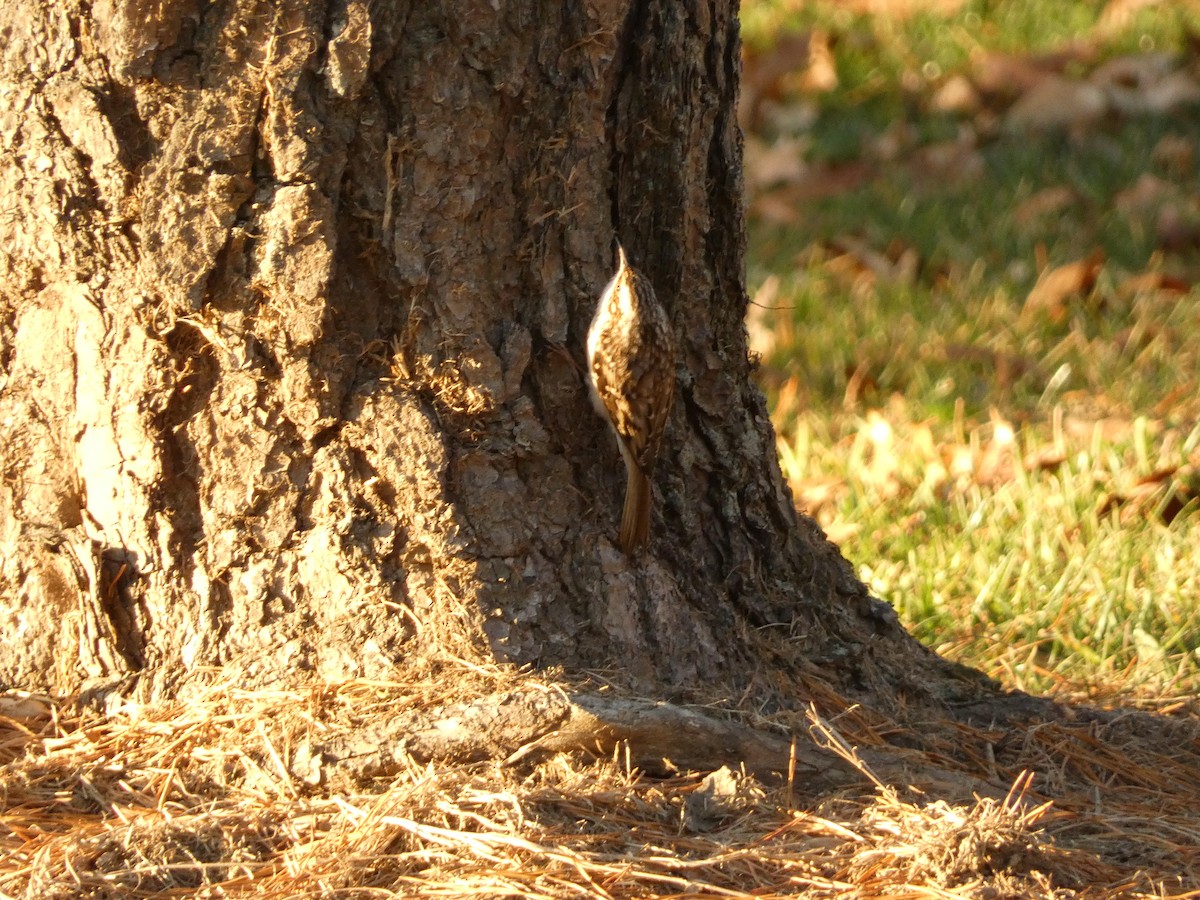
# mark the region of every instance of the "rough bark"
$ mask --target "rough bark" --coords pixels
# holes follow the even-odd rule
[[[0,441],[0,629],[0,681],[62,691],[137,673],[157,691],[208,665],[238,666],[247,681],[385,675],[407,659],[431,653],[605,671],[659,695],[692,694],[718,683],[765,699],[824,682],[883,708],[978,693],[979,682],[953,674],[904,635],[890,609],[869,597],[835,547],[794,509],[778,470],[765,402],[753,384],[745,340],[740,140],[734,115],[739,50],[734,3],[603,0],[409,3],[152,0],[51,3],[17,0],[0,11],[3,95],[0,171]],[[631,562],[615,545],[624,476],[615,446],[589,404],[580,371],[583,337],[618,238],[653,282],[679,338],[678,390],[658,470],[650,553]]]

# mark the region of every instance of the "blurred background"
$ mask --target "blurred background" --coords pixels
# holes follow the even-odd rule
[[[744,75],[740,116],[746,139],[751,344],[774,412],[780,458],[798,506],[817,519],[873,588],[926,644],[1020,689],[1169,710],[1188,704],[1200,689],[1200,0],[1012,0],[744,0]]]

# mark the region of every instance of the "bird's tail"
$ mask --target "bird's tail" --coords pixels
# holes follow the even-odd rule
[[[646,546],[649,532],[651,497],[652,497],[650,479],[635,465],[627,466],[628,480],[619,535],[620,545],[627,556],[631,555],[637,550]]]

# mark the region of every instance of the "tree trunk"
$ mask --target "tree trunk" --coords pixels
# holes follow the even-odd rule
[[[739,60],[735,3],[580,0],[494,4],[478,0],[409,3],[157,0],[53,4],[19,0],[5,4],[0,237],[0,431],[4,446],[0,506],[0,682],[65,691],[138,673],[159,692],[206,666],[236,667],[246,682],[387,675],[395,665],[442,655],[603,671],[624,683],[675,697],[717,684],[768,698],[788,685],[830,685],[881,708],[946,695],[948,669],[909,639],[810,520],[797,516],[776,464],[772,431],[745,346],[740,136],[734,114]],[[582,372],[584,336],[600,292],[613,271],[616,239],[652,282],[671,318],[679,348],[676,394],[657,471],[649,552],[629,560],[615,543],[625,476],[613,437],[590,405]]]

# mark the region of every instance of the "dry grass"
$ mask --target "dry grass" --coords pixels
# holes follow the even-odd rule
[[[782,466],[798,504],[820,522],[874,593],[891,604],[911,633],[940,654],[985,672],[1014,690],[1128,706],[1200,693],[1200,477],[1200,339],[1200,115],[1200,17],[1196,3],[1036,2],[859,5],[819,0],[746,3],[750,88],[761,100],[748,130],[750,335],[773,411]],[[1106,77],[1169,59],[1178,107],[1123,102],[1155,93],[1148,78],[1129,97],[1116,91],[1112,114],[1085,123],[1058,88],[1110,91]],[[1029,112],[1063,114],[1032,128]]]
[[[5,760],[0,828],[0,896],[25,898],[179,896],[234,897],[502,897],[692,897],[806,895],[818,897],[1033,897],[1200,896],[1200,750],[1193,735],[1176,747],[1147,746],[1127,720],[1105,727],[1046,724],[1012,735],[938,723],[937,747],[922,758],[952,772],[992,768],[993,780],[1012,783],[1010,794],[962,803],[880,783],[870,794],[810,797],[801,783],[760,783],[738,772],[644,774],[617,759],[587,759],[558,755],[521,765],[420,763],[411,759],[393,778],[341,785],[310,749],[323,738],[391,716],[400,705],[445,703],[453,680],[442,675],[406,684],[350,683],[294,691],[246,692],[219,683],[187,701],[151,707],[128,706],[106,715],[11,692],[0,700],[0,752]],[[530,680],[528,674],[462,671],[470,691]],[[812,718],[827,743],[856,741],[816,715]]]

